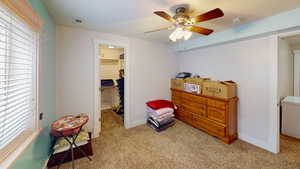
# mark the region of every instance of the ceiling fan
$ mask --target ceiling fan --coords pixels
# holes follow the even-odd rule
[[[214,9],[203,14],[199,15],[195,17],[190,17],[190,16],[186,7],[179,7],[175,10],[175,14],[172,18],[170,15],[163,11],[156,11],[153,13],[171,22],[172,26],[166,28],[162,28],[146,32],[144,33],[150,33],[159,31],[164,30],[171,30],[176,29],[170,34],[169,38],[174,42],[177,40],[182,39],[187,40],[192,36],[192,32],[198,33],[204,35],[208,35],[212,33],[213,31],[212,29],[202,28],[204,27],[195,26],[197,23],[206,21],[224,16],[224,14],[222,10],[218,8]]]

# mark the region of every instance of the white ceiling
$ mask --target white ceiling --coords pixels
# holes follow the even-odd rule
[[[163,27],[169,26],[170,23],[159,17],[153,14],[154,11],[161,10],[168,12],[170,15],[173,14],[170,10],[172,6],[184,3],[189,4],[194,15],[201,14],[215,8],[221,8],[224,12],[225,16],[217,19],[201,23],[199,25],[219,31],[234,27],[240,24],[252,21],[276,14],[281,12],[286,11],[300,7],[300,0],[218,0],[44,0],[51,14],[59,25],[60,24],[70,26],[82,27],[94,30],[122,35],[138,37],[158,40],[164,42],[168,42],[168,35],[172,32],[168,30],[144,35],[144,32],[147,31]],[[237,24],[232,22],[232,20],[237,17],[241,18],[241,22]],[[75,23],[74,18],[83,20],[82,24]],[[193,34],[193,38],[201,37],[201,35]]]

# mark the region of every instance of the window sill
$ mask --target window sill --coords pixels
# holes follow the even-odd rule
[[[24,141],[17,149],[16,147],[16,150],[9,155],[1,164],[0,162],[0,169],[8,169],[22,154],[28,147],[36,138],[39,134],[41,131],[41,129],[37,129],[36,131],[32,132],[32,134],[25,140]]]

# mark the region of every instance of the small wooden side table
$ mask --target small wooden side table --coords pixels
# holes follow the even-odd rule
[[[89,118],[88,116],[84,114],[81,114],[77,116],[71,115],[65,116],[60,118],[51,124],[51,134],[54,136],[59,137],[63,137],[70,145],[68,152],[71,151],[72,163],[72,168],[75,169],[74,158],[74,152],[73,150],[75,146],[81,152],[91,161],[92,159],[82,150],[81,150],[79,146],[77,146],[75,142],[83,126],[88,122]],[[59,168],[59,166],[64,160],[68,154],[67,152],[63,158],[62,157],[60,164],[56,167]]]

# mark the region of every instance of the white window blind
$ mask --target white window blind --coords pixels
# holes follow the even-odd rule
[[[0,5],[0,152],[11,143],[19,136],[35,127],[35,118],[36,108],[35,104],[36,88],[36,67],[37,45],[37,33],[31,30],[31,28],[9,10]]]

